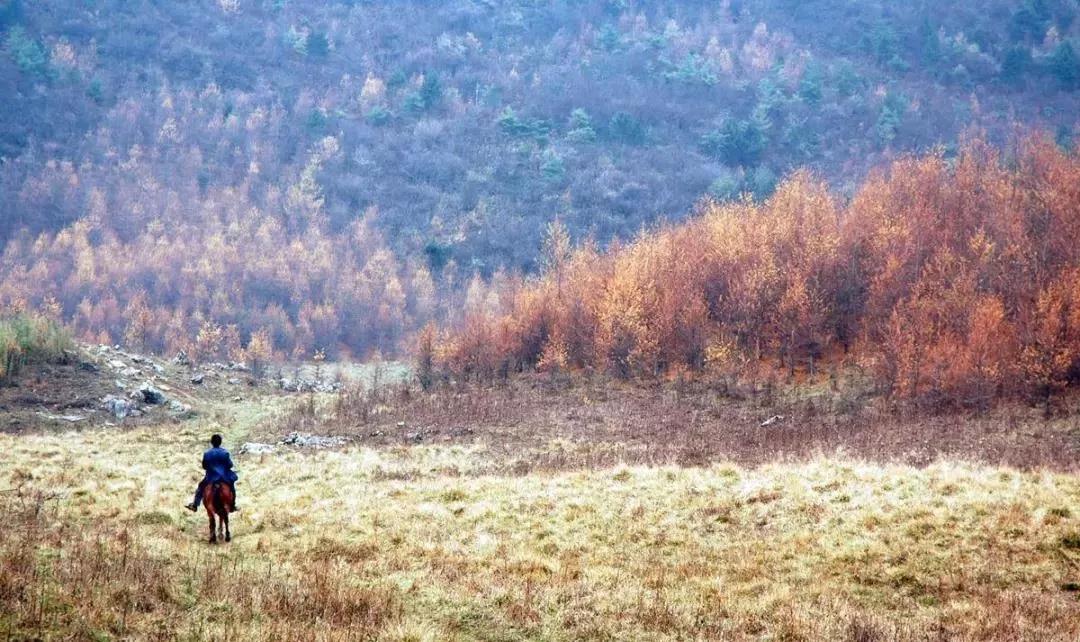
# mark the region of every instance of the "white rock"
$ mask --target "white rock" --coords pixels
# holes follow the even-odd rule
[[[241,454],[257,454],[255,455],[268,454],[274,452],[276,448],[275,445],[256,442],[247,442],[242,444],[238,451]]]

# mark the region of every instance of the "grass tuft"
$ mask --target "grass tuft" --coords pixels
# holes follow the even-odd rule
[[[25,314],[18,314],[0,318],[0,382],[17,376],[22,367],[31,363],[49,362],[63,359],[74,347],[71,336],[62,326],[45,317]]]

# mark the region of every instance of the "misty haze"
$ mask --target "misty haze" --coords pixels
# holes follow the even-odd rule
[[[1074,642],[1080,639],[1080,3],[1076,0],[444,0],[0,0],[0,569],[0,640],[560,641],[717,640]]]

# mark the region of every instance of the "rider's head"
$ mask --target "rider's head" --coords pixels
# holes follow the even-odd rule
[[[219,434],[214,434],[211,438],[211,443],[213,447],[220,447],[222,443],[222,436]]]

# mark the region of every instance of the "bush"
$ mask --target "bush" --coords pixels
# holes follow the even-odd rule
[[[799,95],[802,100],[810,105],[818,105],[821,101],[823,96],[822,81],[822,74],[819,66],[815,64],[809,67],[801,80],[799,88]]]
[[[736,173],[726,168],[724,168],[716,179],[711,184],[708,190],[710,196],[721,202],[737,200],[743,188],[743,177]]]
[[[901,93],[889,92],[886,97],[875,128],[879,141],[883,145],[888,145],[895,139],[908,106],[907,98]]]
[[[1031,53],[1027,47],[1021,46],[1017,46],[1009,49],[1006,53],[1002,63],[1001,77],[1005,81],[1011,84],[1019,84],[1031,68],[1033,64]]]
[[[865,81],[855,68],[853,64],[847,60],[843,60],[838,66],[834,73],[835,77],[834,81],[838,91],[841,95],[846,97],[854,95],[864,87]]]
[[[321,32],[315,32],[310,35],[307,40],[307,53],[313,57],[324,58],[330,53],[329,41],[326,35]]]
[[[699,143],[702,151],[730,165],[749,166],[756,165],[764,151],[767,143],[765,124],[758,119],[739,120],[729,119],[722,127],[704,135]]]
[[[695,54],[688,54],[679,65],[672,65],[671,69],[663,74],[666,79],[688,84],[701,84],[707,86],[715,85],[719,80],[718,76],[710,64],[705,61],[702,57]]]
[[[365,116],[367,122],[375,126],[381,126],[386,124],[392,119],[392,113],[384,107],[376,105],[367,112]]]
[[[512,108],[507,106],[495,121],[503,132],[513,137],[522,138],[526,137],[543,138],[551,131],[551,123],[545,120],[537,119],[528,120],[520,118]]]
[[[58,324],[45,317],[19,314],[10,317],[0,318],[0,381],[6,380],[17,375],[20,369],[27,364],[62,360],[66,352],[74,348],[70,334]]]
[[[595,142],[597,137],[591,118],[585,110],[579,108],[574,110],[571,114],[569,122],[569,130],[567,134],[567,139],[572,142],[577,143],[588,143]]]
[[[1069,41],[1064,41],[1058,45],[1050,59],[1050,70],[1064,89],[1072,90],[1080,88],[1080,58]]]
[[[16,26],[9,31],[5,40],[5,48],[13,60],[22,72],[45,76],[48,72],[48,60],[44,48],[36,41],[28,36],[22,26]]]
[[[562,181],[565,177],[566,172],[564,163],[562,159],[558,154],[551,150],[547,150],[544,155],[541,167],[541,171],[547,181],[558,183]]]
[[[617,112],[611,119],[609,125],[609,130],[610,136],[613,140],[632,145],[641,145],[645,143],[646,137],[645,129],[641,122],[626,112]]]

